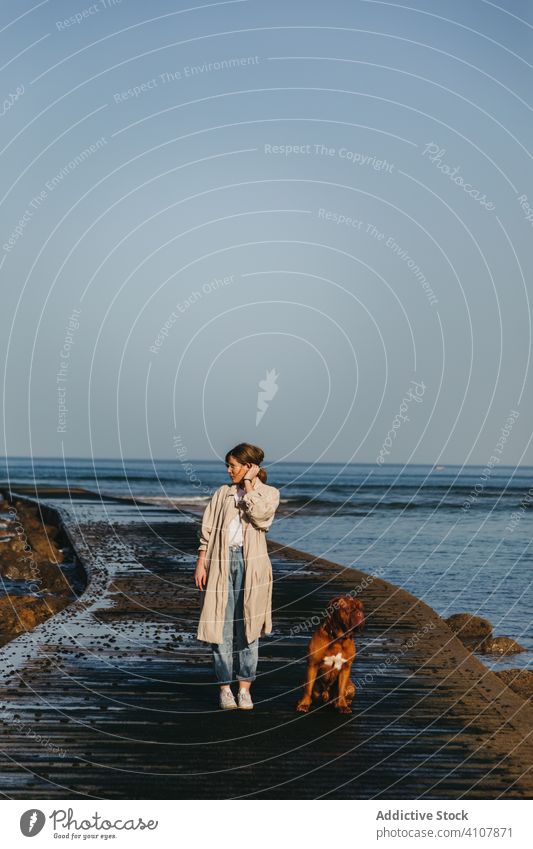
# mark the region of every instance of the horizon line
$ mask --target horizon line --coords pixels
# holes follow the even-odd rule
[[[131,462],[160,463],[181,462],[196,463],[221,463],[219,459],[188,458],[185,462],[176,457],[162,458],[140,457],[109,457],[71,456],[66,457],[56,456],[18,455],[3,455],[3,460],[39,460],[56,461],[60,463],[78,460],[97,462],[113,462],[124,463]],[[446,468],[484,468],[487,463],[459,463],[443,462],[433,463],[429,462],[423,463],[393,462],[381,464],[378,468],[395,467],[421,467]],[[376,461],[334,461],[293,460],[289,461],[273,461],[266,464],[266,468],[277,465],[310,465],[319,466],[324,465],[363,466],[377,466]],[[500,464],[498,468],[516,468],[533,469],[533,465],[525,464]]]

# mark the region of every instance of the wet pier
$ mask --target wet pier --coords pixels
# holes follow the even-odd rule
[[[197,544],[197,518],[159,505],[101,496],[81,490],[17,488],[13,496],[36,499],[60,523],[89,577],[86,591],[64,611],[0,648],[0,791],[5,798],[299,798],[375,798],[390,799],[531,798],[533,791],[533,707],[511,691],[458,641],[441,618],[421,600],[381,579],[288,548],[268,540],[274,575],[273,614],[274,632],[261,640],[258,676],[253,688],[254,711],[219,711],[208,646],[194,640],[200,600],[193,581]],[[357,639],[358,656],[351,675],[358,688],[352,715],[339,715],[326,706],[299,715],[294,709],[305,673],[305,651],[312,627],[332,597],[355,589],[366,605],[367,627]]]

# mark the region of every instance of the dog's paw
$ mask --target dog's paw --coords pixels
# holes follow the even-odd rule
[[[344,705],[346,706],[338,706],[337,709],[339,713],[344,714],[351,714],[352,712],[352,708],[348,705]]]
[[[296,711],[299,712],[307,712],[309,711],[310,703],[301,701],[299,701],[296,706]]]

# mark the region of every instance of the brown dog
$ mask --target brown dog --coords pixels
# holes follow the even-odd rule
[[[355,695],[356,687],[350,679],[351,667],[356,655],[355,643],[351,635],[354,628],[364,625],[364,609],[361,601],[349,596],[339,596],[330,602],[327,609],[328,614],[311,638],[308,647],[307,675],[303,695],[297,703],[296,711],[307,712],[313,700],[333,704],[340,713],[351,713],[351,703]]]

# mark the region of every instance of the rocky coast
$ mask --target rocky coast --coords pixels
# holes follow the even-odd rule
[[[64,549],[57,543],[61,528],[45,521],[37,504],[19,500],[7,500],[2,497],[0,501],[0,575],[3,592],[0,596],[0,645],[33,628],[71,603],[84,585],[85,574],[81,566],[74,570],[70,563],[67,570],[63,565],[65,560]]]

